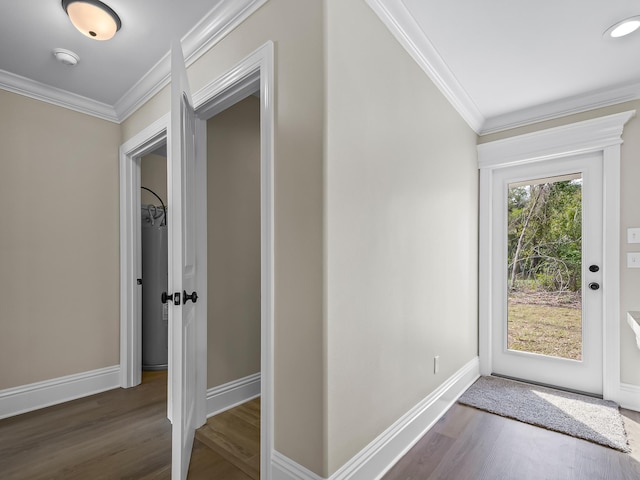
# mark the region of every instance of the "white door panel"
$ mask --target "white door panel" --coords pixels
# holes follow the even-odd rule
[[[171,128],[169,138],[169,158],[171,175],[168,181],[170,193],[169,208],[171,225],[169,250],[170,254],[169,288],[174,294],[174,302],[170,308],[171,327],[169,381],[172,416],[172,480],[184,480],[187,476],[196,425],[196,319],[197,297],[191,297],[196,290],[196,255],[195,192],[196,188],[195,169],[195,138],[196,122],[190,94],[181,45],[175,41],[172,46]]]
[[[492,311],[492,357],[493,373],[563,388],[601,395],[603,389],[602,308],[602,280],[603,266],[602,195],[602,154],[596,153],[502,168],[493,171],[492,209],[493,217],[491,228],[493,232],[492,259],[491,307]],[[550,184],[565,181],[570,178],[580,178],[582,185],[582,254],[581,293],[582,299],[581,354],[574,358],[565,358],[551,354],[512,348],[514,339],[509,337],[508,314],[507,230],[508,226],[507,198],[509,186]],[[590,265],[597,265],[599,269],[596,273],[589,270]],[[600,288],[595,290],[588,288],[589,283]]]

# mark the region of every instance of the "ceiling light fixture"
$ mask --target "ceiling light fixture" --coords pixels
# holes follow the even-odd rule
[[[637,30],[640,26],[640,16],[633,16],[618,22],[610,27],[604,32],[604,36],[616,38],[622,37],[630,34]]]
[[[62,6],[69,17],[73,25],[82,33],[88,37],[98,40],[108,40],[114,36],[121,26],[121,21],[116,12],[106,5],[98,0],[62,0]]]

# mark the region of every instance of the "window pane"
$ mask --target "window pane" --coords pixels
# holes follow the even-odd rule
[[[581,289],[582,257],[582,178],[580,173],[552,178],[544,178],[510,184],[508,191],[508,221],[507,242],[508,248],[507,281],[508,295],[507,349],[578,360],[582,360],[582,312]]]

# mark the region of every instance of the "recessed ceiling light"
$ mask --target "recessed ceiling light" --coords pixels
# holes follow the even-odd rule
[[[65,65],[71,66],[75,66],[79,60],[79,56],[75,53],[69,50],[64,49],[60,48],[53,49],[53,54],[57,60]]]
[[[622,37],[630,34],[637,30],[640,26],[640,16],[634,16],[625,19],[613,25],[607,29],[604,33],[605,36],[616,38]]]
[[[108,40],[114,36],[121,26],[121,21],[116,12],[106,5],[98,0],[62,0],[62,7],[68,15],[73,25],[82,33],[88,37],[98,40]]]

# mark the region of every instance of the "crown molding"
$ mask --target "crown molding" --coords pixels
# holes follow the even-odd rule
[[[115,103],[114,108],[118,117],[120,122],[124,121],[138,109],[148,101],[170,82],[171,75],[170,58],[169,52],[168,52],[145,74]]]
[[[264,4],[268,0],[222,0],[195,26],[181,39],[187,68],[197,60]],[[118,117],[122,122],[126,119],[170,82],[170,57],[168,51],[139,81],[116,102],[115,107]]]
[[[484,135],[557,118],[586,111],[597,109],[630,101],[640,99],[640,82],[609,89],[590,92],[516,111],[488,118],[482,128],[480,135]]]
[[[35,99],[96,117],[116,123],[120,123],[114,107],[67,91],[59,88],[50,86],[0,69],[0,88],[5,90]]]
[[[635,109],[624,112],[534,132],[477,145],[479,169],[490,169],[578,154],[596,151],[623,143],[622,136],[624,126],[636,113]]]
[[[401,0],[365,0],[394,36],[432,80],[472,129],[480,135],[484,135],[582,112],[635,100],[640,99],[640,83],[637,83],[589,92],[511,112],[490,117],[485,116],[477,107],[472,99],[446,64],[429,39]]]
[[[169,52],[168,52],[112,106],[8,72],[0,70],[0,88],[15,93],[117,123],[121,123],[169,83],[171,70]],[[264,4],[269,0],[222,0],[195,26],[181,39],[187,67],[192,64]]]
[[[185,57],[185,61],[187,68],[191,65],[269,0],[224,0],[219,3],[190,31],[183,37],[182,42]]]
[[[476,133],[480,132],[485,121],[484,117],[472,99],[449,68],[424,32],[401,0],[366,0],[366,2],[410,55],[427,74],[461,116]]]

